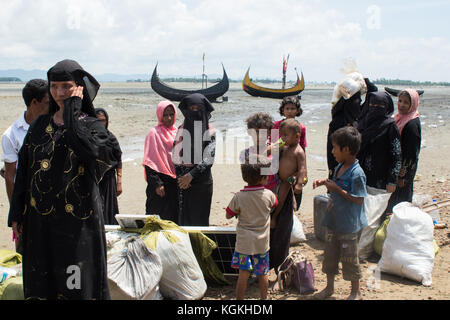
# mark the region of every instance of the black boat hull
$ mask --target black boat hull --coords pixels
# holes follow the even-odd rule
[[[394,88],[385,87],[385,91],[392,95],[392,96],[397,97],[400,92],[404,90],[392,89]],[[423,94],[424,92],[424,90],[416,90],[419,95],[419,96]]]
[[[174,88],[162,82],[159,78],[157,72],[157,65],[156,65],[152,75],[151,82],[151,86],[154,91],[161,96],[169,100],[174,101],[180,101],[186,96],[190,94],[196,93],[200,93],[204,95],[209,101],[214,102],[218,98],[224,95],[228,91],[229,87],[229,80],[227,76],[226,72],[223,66],[223,76],[221,81],[214,85],[210,87],[205,89],[193,90],[186,90]]]

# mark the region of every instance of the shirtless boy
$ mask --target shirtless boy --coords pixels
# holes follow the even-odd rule
[[[295,194],[301,193],[304,185],[306,184],[307,180],[306,157],[303,148],[300,146],[299,141],[301,130],[299,123],[294,119],[287,119],[282,122],[280,129],[280,135],[285,144],[281,149],[281,155],[279,163],[279,170],[278,175],[280,179],[279,189],[277,193],[279,204],[271,219],[271,228],[275,228],[277,224],[277,217],[282,208],[291,187],[292,187]],[[291,176],[295,176],[292,183],[288,181]]]

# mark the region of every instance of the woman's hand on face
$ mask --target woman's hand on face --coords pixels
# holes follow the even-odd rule
[[[76,96],[81,97],[79,98],[83,99],[83,86],[77,86],[73,91],[71,97]]]
[[[158,196],[163,197],[165,196],[165,189],[163,185],[161,186],[156,188],[155,191]]]
[[[187,189],[191,186],[190,184],[192,180],[192,177],[188,174],[186,174],[178,179],[178,184],[179,188],[183,190]]]

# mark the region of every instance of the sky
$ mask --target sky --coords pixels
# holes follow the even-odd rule
[[[344,1],[298,0],[229,0],[225,1],[205,0],[58,0],[0,0],[0,69],[47,70],[57,62],[67,58],[76,60],[91,74],[151,74],[157,62],[160,76],[202,76],[203,54],[205,54],[205,74],[222,75],[222,63],[231,79],[242,79],[249,66],[251,78],[281,79],[283,56],[289,55],[287,80],[295,80],[295,68],[303,73],[306,81],[323,82],[339,81],[344,75],[341,70],[347,61],[354,61],[358,70],[365,76],[371,78],[407,79],[418,81],[450,81],[450,1],[431,0],[427,1],[368,1],[348,0]]]

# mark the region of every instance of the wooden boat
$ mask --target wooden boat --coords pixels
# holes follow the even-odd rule
[[[229,87],[229,80],[225,70],[223,66],[223,76],[220,82],[208,88],[196,90],[186,90],[174,88],[162,82],[159,78],[157,72],[157,68],[158,64],[156,64],[151,80],[151,86],[154,91],[158,94],[167,99],[173,101],[180,101],[186,96],[193,93],[200,93],[204,95],[210,102],[215,102],[217,98],[224,95],[228,91]]]
[[[272,98],[277,99],[282,99],[287,96],[297,95],[303,91],[305,86],[303,74],[302,72],[300,80],[299,76],[297,72],[297,81],[294,87],[283,89],[279,89],[262,87],[255,84],[249,79],[249,74],[250,66],[245,76],[242,83],[244,91],[253,96],[260,97]]]
[[[397,97],[398,95],[402,90],[395,89],[387,87],[385,87],[385,91],[392,95],[392,96]],[[416,90],[419,95],[419,96],[423,94],[424,92],[424,90]]]

